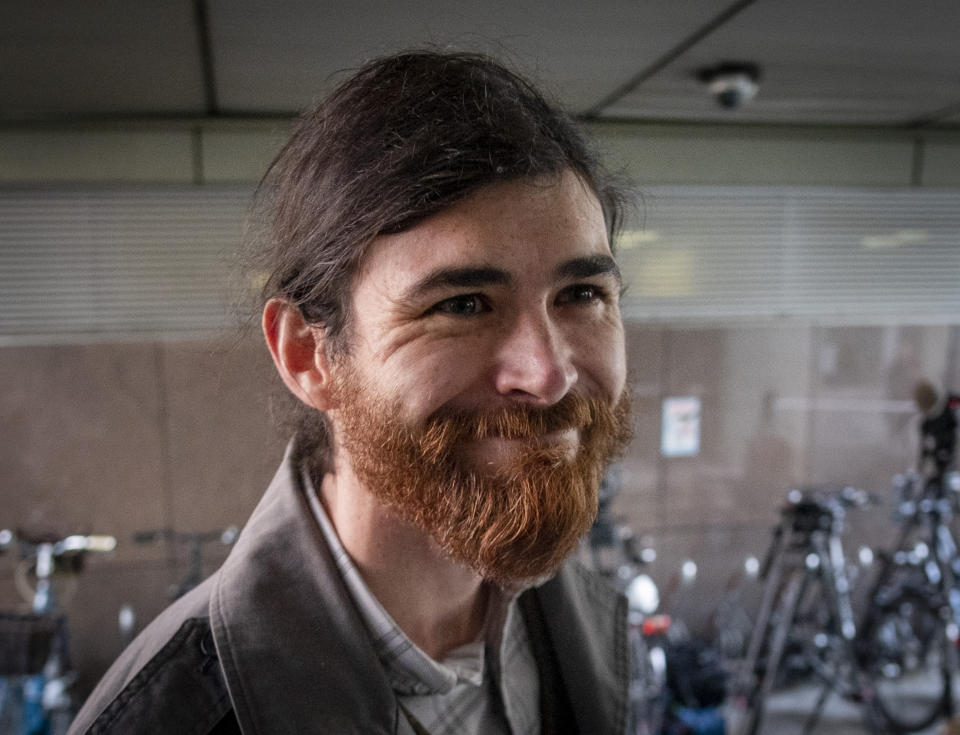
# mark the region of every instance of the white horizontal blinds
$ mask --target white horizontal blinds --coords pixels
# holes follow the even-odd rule
[[[225,330],[235,294],[230,293],[230,258],[238,248],[251,191],[247,188],[186,187],[182,188],[0,191],[0,339],[98,339],[114,337],[153,339],[161,335],[181,337]]]
[[[867,322],[875,319],[960,322],[960,190],[869,190],[748,187],[651,187],[643,189],[642,222],[628,229],[620,243],[620,262],[628,289],[623,308],[629,318],[669,320],[730,320],[777,316]],[[179,338],[225,332],[234,325],[232,306],[237,300],[231,266],[241,235],[251,192],[248,187],[184,187],[0,190],[0,342]]]
[[[624,234],[620,258],[628,288],[623,307],[632,318],[715,319],[785,316],[807,318],[870,321],[874,319],[960,321],[960,192],[941,190],[868,190],[725,187],[651,187],[643,190],[642,223]]]

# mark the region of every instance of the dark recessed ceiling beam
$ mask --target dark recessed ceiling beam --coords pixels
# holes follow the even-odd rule
[[[738,0],[699,29],[676,45],[650,65],[635,75],[625,83],[585,111],[580,115],[581,119],[589,121],[598,119],[604,110],[632,92],[644,82],[678,58],[692,47],[731,19],[757,0]]]
[[[205,113],[209,116],[214,117],[220,114],[216,88],[215,77],[209,27],[209,21],[206,0],[194,0],[195,19],[197,30],[204,94]]]
[[[960,101],[933,111],[923,116],[907,122],[902,126],[908,129],[914,129],[932,127],[937,125],[943,121],[948,120],[956,116],[960,115]]]

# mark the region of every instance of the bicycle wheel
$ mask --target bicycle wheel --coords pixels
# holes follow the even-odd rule
[[[911,591],[904,591],[876,612],[869,629],[863,630],[862,665],[874,688],[873,706],[894,729],[900,732],[912,732],[929,727],[942,714],[950,693],[950,642],[947,635],[945,622],[940,613],[941,608],[922,595]]]

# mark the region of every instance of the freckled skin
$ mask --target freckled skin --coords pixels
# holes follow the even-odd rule
[[[556,177],[495,184],[405,232],[377,238],[352,289],[351,362],[365,382],[388,400],[400,399],[407,421],[420,422],[441,406],[494,407],[513,400],[541,406],[552,405],[572,389],[615,402],[625,386],[624,336],[619,307],[619,275],[613,270],[586,273],[562,268],[572,261],[609,259],[610,253],[601,207],[595,196],[573,173]],[[494,272],[496,277],[476,276],[471,283],[440,282],[423,289],[415,288],[429,274],[446,269],[468,269]],[[490,439],[471,450],[480,463],[495,461],[510,451],[503,441]],[[577,443],[577,432],[566,432],[554,440]]]

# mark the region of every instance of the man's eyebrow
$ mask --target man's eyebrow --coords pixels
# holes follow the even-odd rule
[[[607,255],[596,255],[594,256],[575,258],[562,263],[556,270],[556,278],[560,280],[587,278],[598,275],[610,275],[619,283],[623,283],[620,270],[613,258]]]
[[[490,267],[469,267],[442,268],[432,271],[405,290],[402,297],[408,300],[423,296],[434,290],[445,288],[477,288],[493,285],[508,285],[511,280],[509,273],[501,269]]]

